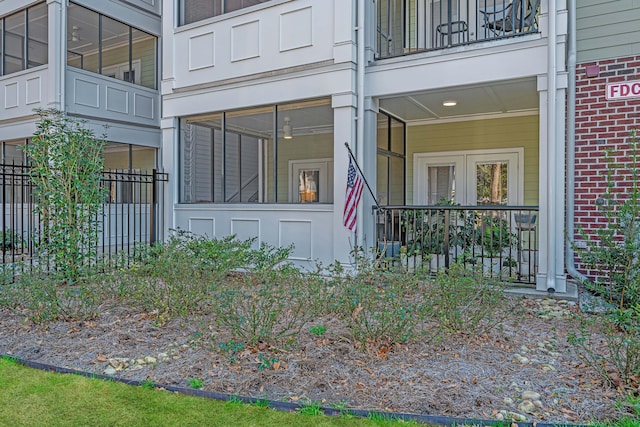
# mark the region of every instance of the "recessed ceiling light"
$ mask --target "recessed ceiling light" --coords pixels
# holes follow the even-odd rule
[[[442,105],[446,107],[452,107],[457,105],[457,101],[453,100],[445,100]]]

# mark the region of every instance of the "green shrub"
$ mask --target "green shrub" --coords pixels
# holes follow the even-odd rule
[[[488,280],[478,269],[469,269],[460,264],[453,263],[447,271],[438,272],[425,297],[429,304],[429,315],[436,321],[441,332],[465,332],[471,334],[477,334],[493,326],[499,319],[500,307],[503,303],[504,297],[503,287],[497,282]]]
[[[599,294],[607,297],[609,301],[622,309],[640,304],[640,242],[640,161],[636,131],[632,131],[628,149],[625,153],[628,159],[625,163],[618,162],[618,153],[610,149],[604,150],[606,188],[604,194],[597,201],[600,213],[604,219],[604,224],[588,232],[580,227],[577,231],[586,245],[585,249],[578,248],[573,241],[573,246],[587,268],[595,272],[595,281],[586,283],[587,287]]]
[[[10,308],[24,314],[29,321],[40,324],[49,322],[62,318],[67,320],[74,319],[90,319],[96,316],[102,299],[95,282],[86,277],[77,277],[74,283],[58,283],[46,272],[37,267],[25,267],[15,282],[0,286],[0,307]]]
[[[587,363],[609,384],[617,388],[629,384],[640,376],[640,305],[627,309],[617,309],[605,315],[590,318],[584,317],[579,318],[579,331],[568,334],[568,342],[572,344],[577,348],[579,356]],[[605,337],[606,348],[604,352],[600,344],[600,339],[591,331],[597,331]]]
[[[221,288],[216,291],[216,303],[212,306],[219,324],[231,332],[234,340],[252,344],[260,342],[276,344],[288,339],[293,339],[308,322],[316,318],[325,304],[327,287],[322,277],[315,273],[305,273],[285,262],[290,250],[275,249],[263,244],[261,249],[253,254],[253,266],[248,272],[230,277]]]
[[[389,344],[406,342],[420,335],[424,317],[424,302],[422,295],[423,278],[420,274],[384,265],[379,269],[380,264],[375,261],[360,257],[358,261],[359,269],[355,274],[334,279],[333,289],[334,295],[333,308],[341,317],[347,321],[354,338],[362,344],[371,343],[382,343]]]
[[[235,240],[233,236],[218,240],[213,240],[182,231],[178,231],[165,242],[138,250],[131,265],[125,269],[125,273],[122,278],[116,285],[116,293],[149,310],[158,312],[158,319],[161,324],[173,316],[187,316],[208,306],[213,300],[212,290],[218,288],[232,270],[245,266],[251,261],[251,240],[243,242]]]
[[[81,269],[95,257],[97,246],[100,221],[99,215],[106,193],[106,188],[100,186],[103,168],[103,149],[106,143],[105,136],[96,137],[93,131],[83,127],[83,123],[69,118],[62,112],[50,109],[37,111],[39,118],[36,131],[30,143],[23,147],[30,161],[30,177],[34,185],[35,211],[38,215],[41,223],[40,234],[37,239],[38,255],[41,264],[47,266],[49,275],[57,274],[60,281],[75,281],[81,273]]]

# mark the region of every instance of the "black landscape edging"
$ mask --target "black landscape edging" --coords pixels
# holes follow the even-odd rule
[[[326,416],[338,416],[346,414],[362,418],[374,416],[391,420],[412,420],[420,423],[445,426],[454,426],[467,425],[493,427],[504,426],[506,422],[519,427],[589,427],[583,424],[562,424],[556,423],[503,421],[497,420],[487,420],[468,418],[457,418],[442,416],[425,415],[408,413],[400,413],[343,408],[325,407],[321,405],[320,409]],[[182,394],[223,401],[236,400],[247,404],[266,403],[268,408],[290,412],[294,412],[304,407],[304,404],[271,400],[209,391],[154,383],[154,388]],[[13,361],[20,365],[44,371],[65,374],[72,374],[90,378],[112,381],[134,386],[143,386],[147,382],[87,372],[75,369],[62,367],[26,360],[9,355],[0,354],[0,358]]]

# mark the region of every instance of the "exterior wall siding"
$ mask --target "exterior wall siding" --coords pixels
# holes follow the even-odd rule
[[[579,0],[576,7],[577,31],[577,63],[602,59],[622,57],[639,54],[640,50],[640,9],[638,1],[634,0]]]
[[[539,161],[539,125],[537,115],[527,116],[482,120],[418,126],[409,126],[407,130],[409,143],[407,149],[407,204],[413,203],[413,157],[415,153],[426,152],[438,152],[524,147],[524,205],[538,205]]]

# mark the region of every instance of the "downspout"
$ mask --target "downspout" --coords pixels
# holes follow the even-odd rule
[[[553,170],[549,174],[547,191],[548,203],[548,221],[547,252],[548,260],[547,282],[546,287],[548,292],[555,292],[556,267],[555,262],[557,254],[556,240],[557,232],[557,227],[553,219],[556,211],[557,205],[555,194],[559,190],[556,188],[557,158],[554,153],[557,145],[556,133],[557,129],[556,117],[557,109],[557,60],[556,56],[557,52],[557,7],[556,0],[549,0],[548,11],[549,9],[549,20],[547,78],[548,105],[547,112],[547,132],[548,164]]]
[[[357,83],[357,101],[356,124],[356,145],[355,149],[357,162],[364,167],[364,104],[365,96],[364,92],[365,88],[364,80],[365,76],[365,18],[366,12],[365,8],[366,0],[358,0],[357,5],[357,24],[356,28],[357,34],[357,73],[356,77]],[[363,229],[363,216],[361,211],[357,218],[357,229],[360,236],[364,236]],[[364,246],[364,241],[360,242],[356,241],[356,245]],[[363,209],[359,206],[358,209]]]
[[[566,216],[567,238],[565,256],[566,256],[565,263],[568,274],[582,282],[588,281],[587,277],[577,270],[575,263],[575,254],[571,243],[575,233],[575,138],[576,96],[576,54],[577,50],[576,45],[576,0],[568,0],[569,17],[568,28],[568,56],[567,60],[568,68],[568,88],[567,111],[567,130],[566,157],[567,161],[566,170]]]

